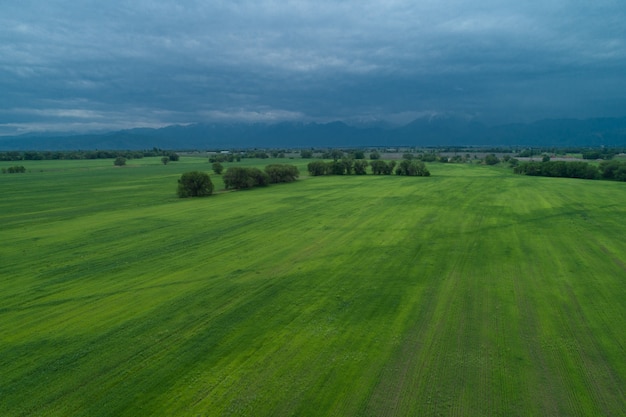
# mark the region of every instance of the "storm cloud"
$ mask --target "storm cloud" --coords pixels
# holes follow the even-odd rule
[[[85,131],[217,121],[239,122],[314,121],[342,120],[351,123],[405,123],[417,117],[442,114],[473,118],[490,124],[533,121],[541,118],[623,116],[626,103],[626,9],[621,1],[600,0],[595,2],[555,0],[531,1],[318,1],[101,1],[25,0],[0,4],[0,135],[40,131]]]

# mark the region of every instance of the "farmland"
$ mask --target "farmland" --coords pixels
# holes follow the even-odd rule
[[[177,199],[175,182],[185,170],[210,170],[205,158],[185,157],[164,167],[156,157],[129,161],[127,167],[114,167],[111,160],[24,162],[27,173],[0,175],[0,242],[0,416],[188,416],[207,415],[302,416],[306,415],[421,416],[554,416],[623,415],[626,395],[626,191],[624,183],[512,175],[509,169],[465,164],[428,164],[432,177],[366,176],[303,177],[295,183],[225,193],[219,176],[211,175],[217,194],[203,199]],[[286,160],[247,160],[238,164],[263,165]],[[295,160],[300,170],[305,175],[305,161]]]

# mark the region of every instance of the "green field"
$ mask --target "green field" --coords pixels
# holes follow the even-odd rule
[[[114,167],[112,161],[23,161],[28,173],[0,175],[0,416],[623,416],[626,409],[626,183],[516,176],[508,168],[430,163],[431,177],[366,176],[304,177],[294,183],[226,193],[218,176],[212,175],[218,194],[202,199],[177,199],[176,182],[183,171],[211,169],[205,158],[183,158],[164,167],[157,158],[129,161],[127,167]],[[304,175],[306,162],[299,160],[247,160],[245,164],[298,163]]]

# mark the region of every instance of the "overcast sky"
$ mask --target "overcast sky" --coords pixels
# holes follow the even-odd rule
[[[570,117],[626,116],[626,3],[622,0],[479,0],[293,1],[89,0],[0,0],[0,135],[39,131],[98,130],[212,121],[344,121],[351,123],[386,121],[399,125],[420,116],[444,114],[473,118],[489,124],[532,121],[543,118]]]

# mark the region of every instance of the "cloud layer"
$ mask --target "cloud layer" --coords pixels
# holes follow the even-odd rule
[[[213,121],[273,122],[282,120],[323,121],[334,120],[403,123],[418,115],[453,114],[496,123],[552,117],[624,116],[626,101],[626,9],[620,1],[604,0],[593,2],[554,0],[520,2],[488,0],[474,3],[458,0],[432,1],[184,1],[146,0],[99,2],[95,1],[25,0],[0,7],[0,135],[43,130],[91,130]]]

